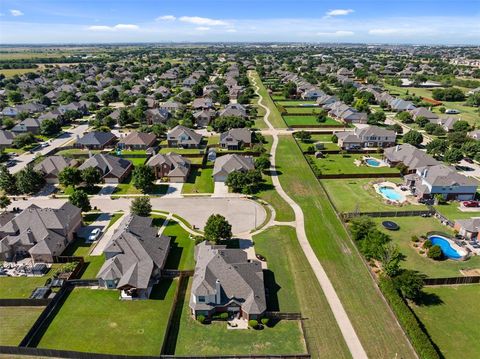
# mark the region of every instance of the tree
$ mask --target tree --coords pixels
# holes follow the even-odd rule
[[[385,122],[386,118],[386,116],[384,112],[380,110],[378,111],[377,111],[368,115],[367,123],[371,125],[383,124]]]
[[[415,123],[419,125],[422,128],[426,126],[426,125],[431,122],[424,116],[418,116],[415,121]]]
[[[82,179],[82,174],[81,172],[78,168],[74,167],[66,167],[59,173],[58,177],[59,181],[60,184],[66,187],[71,186],[76,186],[81,183]]]
[[[81,176],[82,180],[86,185],[89,189],[93,187],[97,184],[101,182],[102,178],[102,175],[97,168],[93,167],[89,167],[81,171]]]
[[[256,168],[261,171],[264,171],[270,168],[271,165],[269,157],[267,154],[263,154],[255,160],[255,168]]]
[[[401,293],[405,298],[416,301],[421,295],[424,283],[424,275],[423,275],[416,271],[410,270],[403,270],[398,276],[394,278],[394,283],[396,287]]]
[[[412,123],[413,121],[412,115],[410,113],[406,111],[402,111],[402,112],[397,113],[396,118],[402,122],[406,124]]]
[[[262,177],[261,173],[258,169],[256,170],[251,170],[246,172],[234,171],[229,174],[226,179],[225,184],[231,188],[233,192],[247,194],[252,194],[257,191],[259,186],[262,181]]]
[[[56,120],[52,119],[46,119],[40,123],[40,133],[43,135],[51,135],[55,134],[59,132],[61,128],[60,124]]]
[[[151,167],[144,165],[135,166],[132,174],[133,182],[134,186],[139,189],[144,193],[151,189],[155,180],[155,175]]]
[[[7,95],[7,100],[12,103],[14,104],[19,103],[23,100],[23,95],[18,91],[9,91]]]
[[[219,214],[212,214],[208,219],[204,229],[204,235],[207,241],[211,241],[218,244],[223,240],[230,240],[232,237],[231,224],[227,221],[225,217]]]
[[[20,193],[31,194],[37,192],[41,189],[44,184],[44,179],[42,174],[34,169],[32,164],[28,164],[25,168],[20,171],[15,175],[16,181],[16,187]]]
[[[3,209],[7,208],[11,203],[11,202],[10,198],[5,195],[1,195],[3,196],[0,196],[0,208]]]
[[[400,271],[400,263],[402,256],[397,246],[391,243],[387,243],[383,248],[381,255],[381,260],[384,272],[390,277],[394,277],[398,275]]]
[[[403,138],[404,143],[406,143],[410,144],[414,146],[419,146],[423,141],[423,137],[421,133],[417,131],[413,130],[411,130],[404,135]]]
[[[252,124],[252,122],[248,120],[241,117],[233,116],[224,116],[217,118],[213,121],[212,125],[213,129],[217,132],[224,132],[229,130],[233,128],[241,128],[250,127]]]
[[[9,172],[8,168],[4,165],[0,165],[0,189],[2,189],[5,193],[10,194],[15,194],[17,193],[16,180],[14,175]]]
[[[283,96],[288,99],[295,98],[297,94],[297,85],[293,82],[290,81],[286,84],[285,85],[283,91]]]
[[[449,163],[454,163],[458,162],[463,158],[463,154],[461,150],[457,148],[451,148],[446,151],[444,156],[444,160]]]
[[[141,197],[136,197],[132,202],[130,207],[130,211],[134,214],[139,215],[137,216],[147,217],[150,215],[152,208],[149,197],[143,196]]]
[[[470,125],[467,121],[463,120],[459,120],[453,124],[453,131],[458,132],[466,132],[470,130]]]
[[[13,142],[13,146],[16,148],[22,148],[26,146],[30,145],[36,142],[35,136],[30,132],[26,133],[24,133],[14,137]]]
[[[427,256],[432,259],[437,260],[439,260],[443,258],[443,253],[441,247],[438,245],[433,245],[428,251]]]
[[[427,153],[432,155],[436,157],[443,155],[448,148],[448,142],[445,140],[436,138],[431,141],[426,145]]]
[[[254,328],[252,329],[257,329],[258,327],[258,321],[254,319],[250,319],[248,322],[249,327]]]
[[[387,125],[387,129],[395,131],[395,132],[398,136],[398,134],[403,134],[403,127],[400,125],[396,123],[395,124],[388,126]]]
[[[302,130],[296,133],[295,132],[295,137],[299,139],[303,142],[307,142],[311,140],[311,133],[307,132]]]
[[[91,210],[91,206],[87,193],[82,190],[76,189],[69,197],[69,202],[76,206],[82,210],[82,212],[87,212]]]

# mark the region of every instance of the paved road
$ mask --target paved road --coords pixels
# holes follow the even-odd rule
[[[42,155],[46,155],[53,151],[56,148],[60,147],[65,146],[71,141],[76,138],[77,135],[81,135],[90,127],[86,124],[80,125],[66,131],[63,134],[56,138],[51,140],[49,146],[42,149],[34,152],[35,153],[26,152],[23,154],[16,157],[17,164],[9,169],[11,173],[15,173],[21,170],[37,156]]]
[[[351,354],[354,359],[368,359],[367,355],[340,300],[333,286],[320,262],[314,252],[310,244],[306,235],[303,211],[299,205],[283,190],[276,171],[275,164],[276,151],[278,144],[278,133],[268,119],[270,113],[270,109],[261,103],[263,98],[258,91],[258,87],[254,79],[252,79],[256,88],[256,92],[259,97],[259,103],[265,110],[264,120],[273,136],[273,144],[271,150],[271,161],[272,181],[275,188],[282,198],[291,206],[295,213],[296,231],[298,240],[311,266],[324,293]]]
[[[264,222],[266,218],[266,212],[262,206],[256,202],[245,198],[227,198],[193,197],[179,198],[157,197],[150,197],[153,210],[167,211],[177,214],[191,224],[197,228],[203,229],[208,217],[212,214],[222,214],[232,225],[232,232],[237,235],[244,235]],[[122,210],[128,213],[132,198],[120,198],[112,200],[109,196],[95,196],[90,199],[92,207],[96,207],[103,212],[111,213]],[[12,210],[12,207],[26,208],[31,204],[35,204],[41,207],[59,208],[68,199],[54,199],[47,197],[32,197],[26,200],[17,200],[12,202],[8,209]]]

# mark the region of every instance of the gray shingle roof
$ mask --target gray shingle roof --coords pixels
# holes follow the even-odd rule
[[[82,145],[89,146],[104,146],[111,141],[111,140],[116,138],[116,137],[113,133],[109,132],[93,131],[94,132],[89,132],[82,137],[77,140],[77,143]]]
[[[97,168],[101,172],[103,176],[111,175],[118,178],[122,177],[125,173],[125,172],[129,170],[132,165],[130,161],[107,154],[96,154],[84,162],[79,168],[81,170],[91,167]]]
[[[243,156],[235,154],[228,154],[217,158],[214,165],[213,176],[214,176],[223,172],[227,174],[236,171],[245,171],[252,170],[255,168],[253,160],[251,157]]]

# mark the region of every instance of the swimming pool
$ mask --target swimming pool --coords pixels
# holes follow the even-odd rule
[[[464,256],[458,252],[458,251],[454,249],[446,238],[437,235],[433,235],[428,237],[432,244],[440,246],[441,249],[443,253],[447,258],[456,260],[460,259]]]
[[[402,195],[395,190],[394,188],[386,186],[382,186],[378,188],[378,191],[385,197],[390,200],[399,201],[403,199]]]
[[[379,167],[381,164],[382,163],[378,160],[373,158],[367,158],[365,161],[367,165],[371,166],[372,167]]]

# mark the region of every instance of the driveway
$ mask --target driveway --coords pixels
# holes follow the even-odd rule
[[[184,183],[164,183],[160,182],[161,184],[165,184],[169,186],[168,187],[166,194],[162,197],[171,198],[182,198],[182,191]]]
[[[214,184],[214,192],[212,196],[213,197],[227,197],[229,194],[229,190],[227,185],[223,182],[217,182],[217,180]]]
[[[107,185],[103,185],[103,186],[99,192],[98,195],[109,195],[113,194],[118,185],[114,184],[105,184]]]
[[[81,227],[77,233],[78,237],[79,237],[87,239],[90,234],[95,228],[99,228],[102,230],[107,227],[109,223],[111,218],[110,214],[107,213],[103,213],[98,216],[96,220],[87,226],[85,226]]]
[[[480,179],[480,166],[476,163],[469,163],[464,160],[461,160],[458,164],[457,169],[459,173],[464,175],[467,176],[474,177],[478,179]]]
[[[153,210],[168,211],[178,215],[197,228],[202,230],[210,214],[222,214],[231,224],[233,234],[244,234],[249,232],[264,222],[266,218],[266,211],[261,205],[254,201],[244,198],[233,197],[225,198],[197,197],[174,198],[162,197],[150,197]],[[111,213],[122,210],[128,213],[132,198],[123,198],[112,199],[106,196],[92,196],[91,201],[92,207],[97,207],[101,212]],[[58,208],[68,200],[64,198],[33,197],[26,200],[14,200],[8,208],[10,210],[14,207],[25,208],[32,204],[36,205],[43,208]]]
[[[109,242],[112,237],[114,232],[118,227],[123,219],[123,215],[103,234],[90,254],[92,256],[99,256],[103,254],[105,248]],[[107,227],[108,225],[109,221],[108,223],[107,221]]]

